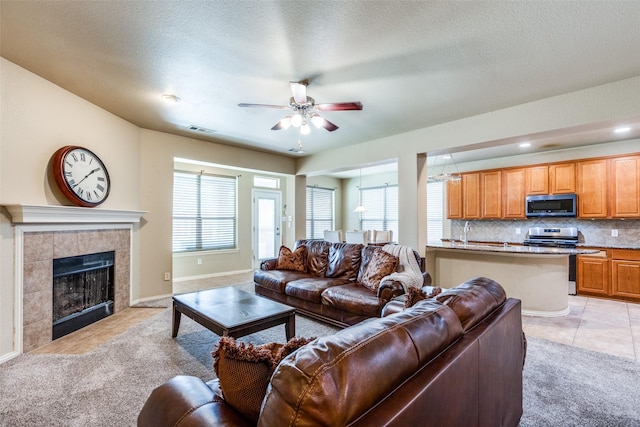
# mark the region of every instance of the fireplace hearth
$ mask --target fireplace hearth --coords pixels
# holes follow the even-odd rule
[[[114,313],[114,266],[115,256],[114,251],[105,252],[55,259],[53,261],[53,308],[52,340],[54,340],[84,327]]]

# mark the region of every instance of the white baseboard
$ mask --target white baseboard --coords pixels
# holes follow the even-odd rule
[[[11,352],[10,352],[0,356],[0,364],[4,363],[20,355],[20,353],[13,351]]]

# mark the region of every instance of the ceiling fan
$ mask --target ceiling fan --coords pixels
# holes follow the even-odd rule
[[[285,106],[278,105],[242,103],[238,104],[239,107],[283,109],[284,110],[288,109],[292,111],[271,128],[271,130],[278,130],[290,128],[290,126],[299,127],[302,134],[307,134],[311,131],[308,122],[310,122],[318,128],[322,127],[331,132],[337,130],[338,126],[321,116],[318,112],[323,111],[337,111],[362,110],[363,106],[361,102],[353,102],[331,103],[316,104],[314,99],[306,95],[307,91],[308,81],[304,80],[299,82],[290,82],[291,91],[293,96],[289,99],[289,105]]]

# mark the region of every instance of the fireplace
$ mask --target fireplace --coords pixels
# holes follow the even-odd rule
[[[53,311],[52,340],[59,338],[113,314],[114,308],[114,251],[53,259]]]

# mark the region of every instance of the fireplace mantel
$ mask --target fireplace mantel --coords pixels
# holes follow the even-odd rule
[[[141,218],[148,211],[118,210],[65,206],[12,204],[4,206],[10,214],[13,224],[67,224],[90,223],[139,223]]]

